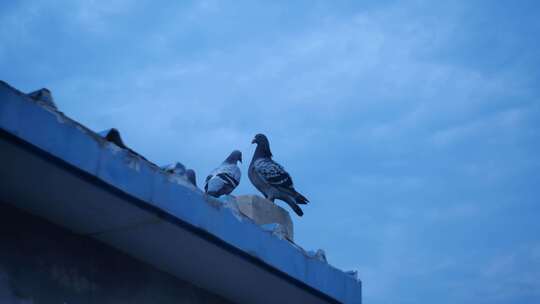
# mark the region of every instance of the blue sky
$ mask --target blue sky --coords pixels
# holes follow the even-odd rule
[[[268,134],[275,157],[292,175],[297,188],[311,200],[303,218],[294,218],[297,242],[307,249],[325,248],[330,263],[344,270],[357,269],[364,284],[364,303],[540,303],[540,157],[540,22],[538,1],[348,1],[229,1],[165,1],[105,1],[3,1],[0,5],[0,78],[24,92],[43,87],[50,88],[62,112],[97,131],[114,126],[121,131],[127,144],[157,164],[179,161],[197,170],[199,181],[234,148],[244,151],[244,174],[254,149],[250,142],[254,134],[261,132]],[[255,193],[245,174],[236,194]]]

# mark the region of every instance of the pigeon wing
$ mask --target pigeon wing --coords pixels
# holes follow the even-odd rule
[[[292,180],[290,176],[281,165],[269,159],[259,159],[255,164],[255,170],[264,181],[270,185],[277,188],[284,189],[293,189],[293,184]]]
[[[218,177],[224,181],[225,183],[226,184],[234,188],[237,186],[238,186],[238,181],[233,178],[229,173],[223,172],[216,175],[216,177]]]
[[[284,193],[289,195],[294,198],[296,204],[305,204],[309,202],[309,200],[295,190],[291,176],[287,173],[283,167],[274,161],[270,159],[258,159],[254,165],[256,173],[260,176],[263,181],[271,186]]]
[[[207,178],[205,189],[206,192],[212,191],[219,195],[228,194],[234,190],[238,186],[240,179],[240,172],[239,168],[235,165],[222,165],[214,170]]]

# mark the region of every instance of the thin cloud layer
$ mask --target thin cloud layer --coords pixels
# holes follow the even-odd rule
[[[27,92],[44,86],[51,89],[61,110],[95,130],[118,127],[129,145],[158,164],[180,161],[196,170],[200,179],[233,149],[242,149],[247,163],[254,149],[250,144],[253,135],[262,131],[269,136],[274,154],[293,176],[296,187],[312,201],[302,219],[295,220],[299,244],[309,249],[324,248],[331,263],[343,269],[357,269],[364,284],[365,303],[421,303],[425,302],[528,303],[540,300],[534,275],[540,266],[537,242],[539,181],[540,104],[538,38],[540,23],[534,15],[539,6],[532,0],[507,5],[485,1],[460,1],[446,4],[417,1],[397,2],[387,1],[330,3],[321,1],[299,2],[286,6],[273,3],[203,1],[190,3],[110,1],[104,4],[93,1],[50,1],[35,3],[3,3],[0,7],[0,78]],[[256,192],[248,182],[244,163],[244,178],[236,193]]]

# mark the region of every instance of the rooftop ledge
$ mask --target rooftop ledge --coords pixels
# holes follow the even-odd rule
[[[187,280],[237,303],[361,303],[361,282],[352,276],[308,254],[304,250],[283,238],[279,238],[231,210],[224,201],[209,199],[199,190],[188,183],[173,179],[160,168],[132,150],[120,148],[57,110],[53,103],[36,100],[0,81],[0,203],[9,203],[64,227],[75,233],[92,237],[182,279]]]

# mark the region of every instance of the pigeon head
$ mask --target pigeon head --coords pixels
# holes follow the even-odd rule
[[[269,142],[267,138],[264,134],[259,133],[258,135],[257,133],[252,141],[252,144],[264,145],[269,146]]]
[[[234,150],[227,158],[225,161],[227,163],[236,164],[237,160],[238,161],[242,162],[242,153],[238,150]]]
[[[176,162],[176,163],[168,165],[162,168],[166,171],[165,172],[172,174],[184,175],[186,173],[186,169],[184,165],[182,163],[178,162]]]
[[[272,157],[272,154],[270,150],[270,147],[268,138],[263,134],[258,133],[260,134],[255,135],[254,139],[252,140],[252,144],[257,144],[257,146],[255,154],[257,157]]]

